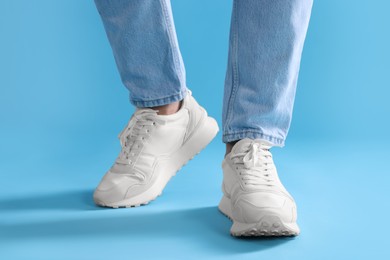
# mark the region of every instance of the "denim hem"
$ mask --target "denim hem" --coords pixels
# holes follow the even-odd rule
[[[255,139],[262,139],[271,142],[273,146],[284,147],[285,143],[285,141],[286,140],[263,134],[259,131],[251,130],[244,130],[240,131],[227,133],[224,133],[222,137],[222,141],[225,143],[231,142],[239,140],[246,138]]]
[[[143,107],[152,107],[166,105],[184,99],[187,93],[187,88],[183,88],[179,93],[168,96],[163,97],[154,99],[152,100],[140,100],[132,99],[130,96],[130,101],[134,106],[142,108]]]

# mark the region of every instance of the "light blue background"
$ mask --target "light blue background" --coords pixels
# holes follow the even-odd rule
[[[168,185],[162,197],[145,207],[115,210],[96,208],[92,201],[92,191],[119,151],[119,143],[116,137],[132,113],[126,89],[122,87],[102,24],[92,1],[16,0],[0,0],[0,9],[0,259],[120,259],[185,257],[189,258],[308,259],[389,259],[388,217],[390,213],[389,170],[389,125],[390,65],[389,2],[385,0],[362,1],[342,0],[315,1],[304,51],[292,125],[285,149],[274,148],[275,159],[282,179],[298,202],[301,235],[294,239],[239,240],[229,236],[230,221],[218,212],[216,206],[221,196],[220,185],[222,179],[220,165],[224,151],[220,133],[207,149],[187,165]],[[226,67],[231,0],[173,0],[172,4],[181,49],[186,65],[189,86],[198,100],[220,124],[224,75]]]

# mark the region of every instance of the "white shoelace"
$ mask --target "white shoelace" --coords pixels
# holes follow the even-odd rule
[[[238,172],[239,176],[245,185],[259,185],[274,186],[274,177],[272,173],[273,165],[272,155],[269,150],[270,146],[262,143],[257,143],[255,142],[250,144],[248,151],[234,154],[231,158],[235,165]]]
[[[144,141],[149,137],[153,127],[156,126],[157,121],[160,124],[164,124],[164,121],[156,117],[158,111],[150,109],[146,110],[143,109],[136,111],[126,127],[125,127],[118,136],[119,137],[122,149],[120,154],[116,162],[120,164],[128,164],[133,165],[139,154],[143,146]]]

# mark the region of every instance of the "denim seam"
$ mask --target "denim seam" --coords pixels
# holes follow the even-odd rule
[[[178,51],[178,46],[175,45],[173,40],[172,37],[174,34],[172,29],[172,25],[170,21],[168,12],[166,4],[164,0],[160,0],[160,4],[162,8],[164,16],[164,21],[167,27],[168,31],[168,37],[172,50],[172,54],[175,68],[179,78],[179,82],[181,82],[183,76],[181,72],[180,66],[180,62],[178,57],[176,51]]]
[[[233,112],[233,106],[237,90],[238,90],[239,83],[238,74],[238,31],[237,6],[237,2],[238,1],[234,0],[233,5],[233,17],[232,32],[233,36],[232,43],[232,58],[231,60],[232,64],[233,76],[232,83],[232,89],[230,93],[229,101],[228,102],[228,106],[227,117],[224,129],[228,129],[228,126],[232,120]]]
[[[284,145],[285,140],[283,139],[268,135],[265,134],[257,130],[254,130],[248,129],[246,130],[235,131],[225,132],[223,135],[223,142],[226,142],[224,143],[235,141],[247,137],[248,132],[249,133],[256,137],[257,136],[258,136],[272,142],[274,145],[278,146],[283,147]]]
[[[161,97],[153,99],[144,99],[140,100],[134,99],[130,96],[130,102],[134,105],[138,107],[149,107],[165,105],[174,102],[182,100],[185,96],[186,94],[187,88],[185,88],[178,93],[171,95]]]

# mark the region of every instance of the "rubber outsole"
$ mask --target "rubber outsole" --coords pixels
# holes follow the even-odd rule
[[[272,215],[266,215],[261,218],[257,223],[241,223],[236,221],[232,218],[231,207],[229,206],[230,200],[224,196],[221,201],[218,207],[220,212],[231,220],[233,223],[230,234],[235,237],[291,237],[299,235],[300,231],[298,225],[295,223],[284,223],[278,216]]]
[[[125,203],[129,199],[118,202],[112,203],[105,203],[96,199],[95,198],[95,203],[99,206],[117,209],[118,208],[129,208],[143,206],[148,204],[156,199],[163,194],[162,192],[166,185],[170,180],[173,177],[191,160],[204,149],[205,149],[210,142],[214,139],[217,134],[219,130],[218,124],[214,118],[206,116],[204,124],[208,124],[210,125],[205,125],[203,131],[207,132],[207,136],[203,146],[202,144],[198,150],[194,153],[189,155],[189,159],[185,160],[185,161],[179,168],[175,170],[173,174],[172,173],[163,185],[158,187],[159,189],[156,196],[152,196],[152,198],[138,203]],[[141,194],[142,195],[148,193],[149,190]],[[190,141],[194,142],[195,140]],[[198,143],[200,142],[195,142]]]

